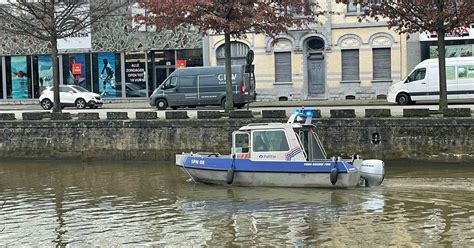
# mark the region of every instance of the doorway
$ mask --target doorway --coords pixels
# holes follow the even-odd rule
[[[310,39],[307,43],[307,71],[308,93],[308,98],[325,98],[326,77],[325,58],[323,51],[324,51],[324,42],[321,38],[315,37]]]

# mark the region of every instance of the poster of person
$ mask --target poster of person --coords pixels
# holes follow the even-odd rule
[[[116,91],[117,93],[115,78],[115,54],[111,53],[102,53],[98,55],[99,87],[98,86],[99,94],[105,97],[116,97]]]
[[[53,82],[52,59],[50,55],[41,55],[39,56],[38,57],[38,67],[39,87],[39,91],[42,92],[48,87],[53,86]]]
[[[69,75],[67,79],[67,84],[70,85],[77,85],[89,90],[87,83],[85,70],[86,66],[85,59],[85,55],[83,54],[78,54],[74,55],[69,55]]]
[[[30,75],[27,74],[27,56],[12,56],[11,59],[12,86],[11,91],[11,99],[25,99],[29,98],[29,81]]]
[[[470,44],[466,44],[468,45],[450,45],[446,46],[446,58],[459,57],[469,57],[473,55],[474,45]],[[437,46],[430,46],[430,58],[438,58],[438,54],[439,54]]]

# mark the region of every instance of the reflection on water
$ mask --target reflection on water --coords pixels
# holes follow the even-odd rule
[[[469,165],[443,164],[421,165],[417,163],[411,164],[405,161],[400,163],[387,163],[387,178],[381,187],[340,190],[229,187],[198,184],[186,181],[185,175],[170,163],[143,163],[139,162],[109,163],[34,162],[0,162],[0,200],[5,203],[0,213],[0,246],[54,246],[58,245],[87,246],[147,245],[170,246],[252,246],[256,245],[279,246],[410,246],[474,246],[474,170]]]

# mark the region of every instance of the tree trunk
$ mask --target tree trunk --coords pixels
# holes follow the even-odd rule
[[[59,67],[57,43],[57,40],[54,38],[53,40],[52,38],[50,42],[51,46],[52,65],[53,75],[53,87],[54,101],[53,112],[58,113],[62,112],[61,111],[60,97],[59,88]]]
[[[225,42],[224,46],[225,54],[225,61],[226,83],[226,94],[225,111],[228,112],[234,110],[233,97],[232,73],[231,62],[231,48],[230,35],[229,33],[225,33]]]
[[[443,30],[438,30],[437,34],[438,38],[437,41],[439,56],[438,55],[439,71],[439,92],[440,96],[439,103],[439,110],[443,112],[445,110],[448,108],[447,95],[447,89],[446,70],[446,66],[445,45],[445,31]]]

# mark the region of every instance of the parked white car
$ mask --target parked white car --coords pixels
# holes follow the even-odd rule
[[[83,109],[87,107],[93,108],[97,108],[103,105],[103,101],[100,95],[95,93],[90,92],[82,87],[74,85],[59,85],[61,107],[76,107],[79,109]],[[53,87],[47,87],[42,93],[39,99],[40,104],[43,109],[48,110],[53,107],[54,99]]]

